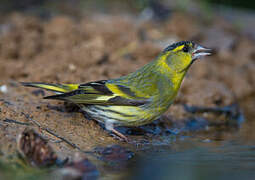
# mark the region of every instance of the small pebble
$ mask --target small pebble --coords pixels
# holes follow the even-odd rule
[[[69,64],[68,67],[71,72],[72,72],[76,71],[77,67],[73,64]]]
[[[0,87],[0,91],[3,93],[7,93],[8,92],[7,85],[3,85],[1,86]]]

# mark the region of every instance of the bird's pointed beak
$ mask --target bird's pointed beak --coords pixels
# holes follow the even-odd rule
[[[203,47],[200,45],[196,45],[192,54],[192,59],[193,61],[201,57],[211,55],[212,53],[212,49],[208,49],[204,47]]]

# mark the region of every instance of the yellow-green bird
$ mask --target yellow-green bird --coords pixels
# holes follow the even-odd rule
[[[184,77],[189,68],[194,61],[199,58],[211,54],[209,49],[207,49],[191,41],[182,41],[168,46],[155,59],[143,67],[134,72],[116,79],[104,80],[94,82],[90,82],[82,84],[59,84],[37,83],[22,83],[23,85],[41,88],[53,91],[57,93],[57,95],[43,97],[46,99],[54,99],[68,101],[76,104],[91,118],[104,124],[107,130],[111,131],[125,140],[128,139],[122,134],[113,128],[116,126],[138,126],[150,123],[160,117],[169,107],[173,103]]]

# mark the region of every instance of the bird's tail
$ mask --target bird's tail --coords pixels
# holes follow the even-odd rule
[[[57,93],[65,93],[78,89],[79,85],[80,84],[52,84],[46,83],[30,82],[22,82],[21,84],[24,86],[34,87],[38,88],[47,89],[45,90],[53,91]]]

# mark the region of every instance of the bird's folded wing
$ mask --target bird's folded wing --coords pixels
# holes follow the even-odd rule
[[[106,81],[96,81],[98,82],[93,82],[79,85],[79,86],[76,90],[61,94],[57,95],[49,96],[45,97],[45,99],[56,99],[69,101],[78,104],[94,104],[113,105],[117,105],[138,106],[143,105],[149,102],[149,98],[137,97],[135,92],[132,91],[129,87],[121,85],[110,83]]]

